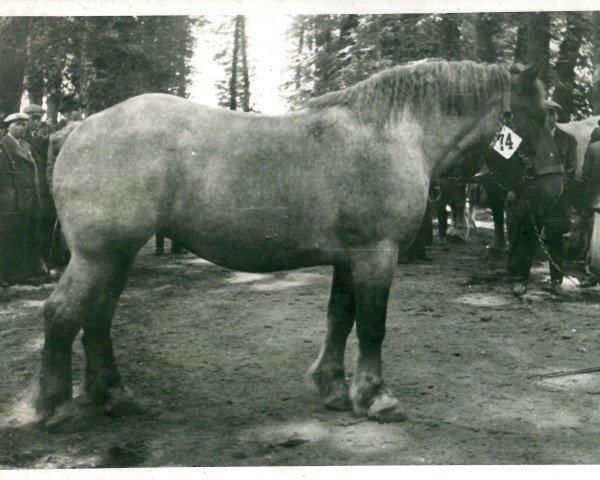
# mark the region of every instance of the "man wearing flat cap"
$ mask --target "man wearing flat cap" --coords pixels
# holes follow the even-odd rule
[[[564,254],[564,242],[563,235],[570,230],[571,206],[575,203],[570,194],[574,189],[575,175],[577,162],[576,157],[577,141],[574,137],[556,126],[558,112],[563,110],[559,104],[551,100],[545,100],[543,105],[547,113],[547,125],[551,132],[565,172],[565,192],[559,198],[551,210],[534,216],[522,198],[515,199],[509,207],[507,214],[509,223],[510,241],[508,256],[507,271],[514,281],[512,293],[518,296],[524,294],[527,288],[531,268],[539,242],[539,235],[543,232],[544,240],[551,258],[549,262],[550,277],[551,283],[550,289],[553,294],[560,295],[564,293],[562,287],[563,275],[562,266]]]
[[[544,105],[547,112],[547,124],[553,136],[556,147],[558,151],[565,170],[566,182],[566,190],[569,201],[572,206],[576,206],[577,202],[575,197],[578,189],[575,183],[575,176],[577,168],[577,158],[576,154],[577,148],[577,141],[574,136],[557,127],[558,114],[562,111],[562,107],[557,103],[551,100],[545,100]]]
[[[29,145],[24,139],[29,117],[26,113],[15,113],[5,117],[4,122],[8,127],[8,132],[0,142],[0,264],[2,277],[11,281],[21,281],[29,277],[46,273],[47,269],[39,253],[39,229],[40,201],[39,178],[36,164]]]
[[[48,182],[46,176],[48,157],[49,137],[46,124],[41,120],[46,113],[46,111],[41,105],[31,104],[23,110],[29,117],[27,128],[24,139],[29,143],[33,157],[36,163],[40,193],[41,208],[40,215],[40,251],[46,263],[51,263],[50,254],[51,256],[53,234],[56,220],[56,213]]]

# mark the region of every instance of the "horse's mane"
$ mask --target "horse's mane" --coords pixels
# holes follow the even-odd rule
[[[412,114],[431,114],[437,110],[449,114],[467,114],[489,104],[492,94],[501,92],[511,82],[508,68],[500,65],[480,64],[470,61],[449,61],[434,59],[429,59],[390,68],[343,90],[329,93],[309,100],[307,106],[313,109],[320,109],[336,106],[346,106],[356,111],[360,118],[379,119],[386,121],[391,118],[398,117],[405,108],[409,108]]]

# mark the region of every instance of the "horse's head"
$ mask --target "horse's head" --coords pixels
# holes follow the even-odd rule
[[[522,143],[510,158],[506,159],[492,150],[487,156],[486,163],[501,185],[510,190],[524,191],[529,196],[532,207],[538,210],[550,208],[556,201],[563,189],[564,169],[550,131],[546,123],[546,111],[543,104],[545,93],[543,86],[538,77],[543,67],[543,61],[526,69],[518,64],[510,68],[511,78],[510,88],[506,88],[503,94],[502,121],[498,121],[499,127],[504,123],[522,138]]]

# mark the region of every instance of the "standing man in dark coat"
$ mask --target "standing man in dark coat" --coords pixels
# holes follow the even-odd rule
[[[593,229],[594,213],[600,211],[600,125],[592,131],[590,141],[584,155],[584,160],[582,168],[582,179],[584,187],[585,203],[586,212],[585,216],[590,227],[589,232],[591,235]],[[588,256],[586,269],[589,276],[581,282],[581,287],[591,287],[598,284],[598,278],[595,272],[589,270],[590,258],[590,252],[588,252]]]
[[[553,135],[554,141],[565,170],[565,192],[570,206],[576,209],[580,209],[581,199],[581,183],[576,179],[577,163],[577,141],[574,136],[557,127],[558,112],[562,111],[562,107],[558,103],[551,101],[546,101],[547,119],[547,123]]]
[[[47,169],[49,138],[47,126],[42,120],[46,112],[44,108],[38,105],[31,104],[23,110],[29,117],[24,139],[30,146],[32,154],[36,164],[39,185],[41,209],[40,210],[40,231],[39,238],[40,244],[39,249],[44,260],[47,264],[51,263],[50,254],[51,256],[53,232],[56,220],[56,213],[45,173]]]
[[[0,254],[6,275],[11,276],[18,281],[28,277],[48,273],[39,251],[39,235],[40,199],[39,178],[36,164],[29,145],[24,139],[29,116],[23,113],[10,114],[4,121],[8,126],[8,132],[0,142],[0,170],[4,173],[0,193],[2,200],[0,208],[4,214],[0,220],[0,230],[5,233],[0,248]]]
[[[563,235],[570,230],[571,206],[571,196],[568,188],[573,188],[575,180],[577,140],[572,136],[556,127],[557,112],[562,110],[561,106],[554,101],[548,100],[543,104],[547,112],[547,124],[553,135],[556,146],[559,153],[565,175],[565,192],[548,212],[533,213],[523,192],[509,192],[508,197],[511,201],[507,202],[508,208],[507,216],[509,225],[510,241],[507,268],[507,272],[514,282],[512,293],[519,296],[525,293],[529,280],[530,271],[540,239],[540,233],[544,232],[545,244],[550,255],[549,265],[551,281],[551,292],[556,295],[563,295],[562,283],[563,279],[562,265],[564,254],[564,244]]]

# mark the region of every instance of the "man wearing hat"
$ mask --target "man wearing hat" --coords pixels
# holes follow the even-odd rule
[[[565,172],[565,179],[566,191],[557,201],[551,211],[536,215],[532,214],[525,199],[513,194],[512,199],[508,204],[507,216],[509,225],[510,239],[507,267],[508,274],[514,279],[513,294],[518,296],[525,293],[529,280],[530,271],[539,242],[539,235],[543,232],[547,249],[550,255],[549,265],[551,281],[551,292],[556,295],[564,294],[562,287],[563,276],[562,265],[564,254],[564,244],[563,235],[570,230],[570,211],[572,202],[569,193],[575,181],[577,140],[573,136],[557,127],[557,113],[563,109],[559,104],[551,100],[546,100],[543,105],[547,113],[547,125],[551,132]]]
[[[40,215],[40,251],[46,263],[50,263],[50,258],[52,247],[52,242],[56,217],[56,212],[46,176],[48,157],[49,138],[46,124],[41,120],[46,112],[44,108],[39,105],[31,104],[24,108],[24,111],[29,117],[27,128],[24,139],[29,143],[33,157],[36,163],[39,184],[41,208]]]
[[[557,127],[558,112],[562,112],[562,107],[557,103],[551,100],[545,100],[544,105],[547,112],[547,124],[553,136],[556,147],[558,151],[565,170],[565,186],[567,197],[571,206],[579,208],[578,195],[580,188],[575,177],[577,169],[577,141],[574,136]]]
[[[36,163],[31,152],[30,145],[24,140],[29,119],[26,113],[14,113],[4,118],[4,123],[8,125],[8,132],[0,142],[0,168],[2,179],[0,183],[0,211],[5,214],[0,217],[0,228],[3,234],[0,249],[0,262],[3,268],[2,274],[15,277],[19,280],[36,275],[48,273],[39,253],[39,230],[40,200],[39,179]]]

